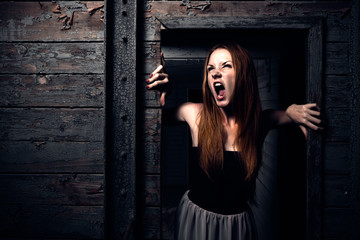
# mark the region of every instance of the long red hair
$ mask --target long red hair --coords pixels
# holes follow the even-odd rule
[[[261,159],[261,118],[261,105],[259,95],[256,72],[253,61],[247,50],[235,43],[225,43],[214,46],[209,52],[205,61],[203,85],[202,84],[203,98],[203,108],[200,113],[199,130],[198,134],[200,154],[200,165],[209,177],[222,170],[223,164],[224,143],[226,139],[226,135],[223,123],[224,119],[220,109],[216,103],[208,85],[208,78],[207,67],[211,54],[217,49],[225,49],[230,52],[235,72],[235,86],[231,101],[232,108],[238,128],[236,135],[235,144],[239,152],[241,161],[242,161],[246,171],[246,180],[251,181],[255,180]]]

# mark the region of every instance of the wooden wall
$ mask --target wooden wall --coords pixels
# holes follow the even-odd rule
[[[0,54],[1,58],[0,69],[0,177],[1,181],[0,194],[0,239],[56,239],[103,239],[104,229],[104,108],[104,26],[101,9],[89,13],[88,10],[105,3],[101,1],[80,1],[45,2],[35,1],[19,2],[1,1],[0,6]]]
[[[0,239],[102,239],[104,234],[104,123],[105,119],[104,64],[104,28],[101,9],[95,10],[92,16],[87,10],[100,5],[104,1],[72,1],[50,2],[28,1],[20,2],[1,1],[0,7],[0,176],[2,184],[0,188]],[[137,2],[143,3],[143,23],[139,28],[142,48],[139,53],[144,60],[142,72],[143,79],[139,78],[138,88],[142,94],[141,115],[143,124],[138,148],[144,158],[138,159],[137,180],[141,183],[138,215],[144,239],[161,239],[161,233],[161,125],[161,110],[156,93],[145,91],[144,81],[159,62],[161,43],[159,18],[164,16],[197,17],[232,16],[244,17],[323,16],[325,26],[324,47],[323,110],[327,123],[324,135],[323,159],[323,202],[322,207],[323,239],[359,239],[359,133],[359,3],[355,1],[270,1],[191,1],[191,5],[181,5],[182,1],[167,1],[145,0]],[[54,9],[58,3],[60,8]]]
[[[323,173],[320,177],[323,181],[322,194],[323,198],[321,212],[323,224],[321,235],[323,239],[359,239],[360,233],[356,226],[360,223],[359,218],[359,173],[359,149],[359,131],[358,94],[358,55],[359,7],[357,1],[340,1],[320,2],[312,1],[292,2],[274,1],[270,2],[256,1],[210,1],[202,1],[192,2],[188,5],[181,4],[189,1],[150,1],[145,1],[144,12],[143,55],[145,59],[144,72],[144,81],[151,71],[159,64],[161,44],[161,37],[160,33],[161,25],[157,19],[175,17],[205,17],[214,18],[218,16],[251,17],[295,17],[318,16],[324,19],[323,94],[323,104],[322,111],[326,120],[326,129],[323,135]],[[162,148],[160,138],[161,110],[156,93],[144,91],[144,110],[147,114],[145,118],[145,126],[150,129],[155,130],[153,137],[145,136],[145,150],[144,169],[142,177],[145,183],[144,217],[143,222],[145,239],[159,239],[161,235],[161,179],[162,174],[159,153],[153,150]]]

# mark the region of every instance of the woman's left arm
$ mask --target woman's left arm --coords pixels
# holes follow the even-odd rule
[[[293,123],[297,124],[301,129],[307,138],[307,127],[316,131],[324,129],[320,126],[321,122],[320,117],[320,112],[317,107],[316,103],[308,103],[310,104],[300,105],[293,104],[286,109],[286,111],[276,110],[266,110],[265,117],[268,119],[264,120],[270,122],[270,128],[276,128],[285,125]]]

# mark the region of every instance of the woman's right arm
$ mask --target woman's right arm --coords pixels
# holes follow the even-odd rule
[[[190,127],[191,128],[195,126],[197,117],[202,107],[202,104],[196,103],[187,102],[179,106],[171,108],[163,108],[163,118],[163,124],[170,125],[174,124],[176,121],[187,122]],[[147,86],[146,84],[146,89],[151,90],[158,90],[161,92],[160,99],[160,103],[162,107],[166,106],[165,105],[165,97],[167,93],[169,82],[168,74],[163,71],[163,65],[160,65],[150,74],[149,79],[146,80]]]

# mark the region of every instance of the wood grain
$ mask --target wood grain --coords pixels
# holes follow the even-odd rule
[[[324,92],[325,96],[324,103],[326,107],[333,108],[347,108],[351,106],[351,98],[348,97],[351,95],[352,87],[352,80],[350,76],[343,76],[327,75],[326,77],[325,75],[324,86],[325,84]]]
[[[59,239],[59,237],[67,239],[104,239],[104,207],[100,206],[71,206],[49,205],[40,205],[25,204],[21,205],[0,205],[0,235],[6,239],[27,239],[31,238],[36,239],[42,238],[51,239]]]
[[[0,140],[11,141],[84,141],[103,141],[104,121],[104,111],[101,109],[69,109],[65,108],[61,109],[45,108],[22,109],[12,108],[4,108],[0,110]]]
[[[0,172],[3,173],[81,173],[104,173],[104,151],[102,142],[63,142],[41,141],[0,141]]]
[[[351,196],[353,193],[351,190],[351,178],[347,175],[332,175],[328,176],[325,176],[324,185],[324,203],[325,207],[343,207],[345,208],[350,206],[350,202]]]
[[[0,54],[2,57],[2,63],[0,66],[0,72],[3,74],[34,74],[38,73],[42,74],[57,73],[96,73],[100,74],[104,73],[104,47],[103,43],[87,43],[83,42],[84,43],[4,43],[0,43]]]
[[[354,214],[351,209],[347,208],[326,208],[324,211],[324,239],[357,239],[355,234],[356,234],[355,228],[358,228],[357,224],[354,224],[353,219]]]
[[[0,200],[0,205],[25,205],[30,204],[39,206],[40,205],[70,205],[68,206],[81,205],[87,206],[96,205],[103,205],[104,198],[103,187],[104,176],[101,174],[75,174],[1,174],[0,177],[2,183],[0,190],[2,193],[2,197]]]
[[[326,142],[326,144],[324,144],[324,173],[327,174],[349,174],[351,171],[350,150],[349,144],[346,142]]]
[[[56,2],[0,2],[0,14],[1,18],[0,25],[1,32],[0,41],[38,41],[42,42],[61,41],[73,42],[78,41],[97,41],[102,42],[104,39],[104,24],[100,18],[105,14],[99,10],[92,15],[87,12],[87,9],[103,4],[105,1],[88,1],[82,2],[66,1],[60,2],[60,13],[54,13],[53,10],[58,3]],[[73,24],[69,30],[61,30],[64,24],[57,18],[63,14],[69,15],[74,11]]]
[[[11,75],[0,75],[0,92],[2,96],[0,99],[0,107],[30,107],[34,106],[39,107],[96,107],[100,108],[104,107],[104,78],[103,74],[79,75],[66,74],[54,75],[22,75],[15,74]]]
[[[145,206],[158,207],[159,207],[161,202],[160,187],[160,175],[146,175],[144,178],[144,202]]]
[[[161,239],[161,232],[160,228],[161,220],[160,208],[158,207],[145,207],[144,210],[144,214],[142,223],[143,225],[144,235],[144,239]]]

